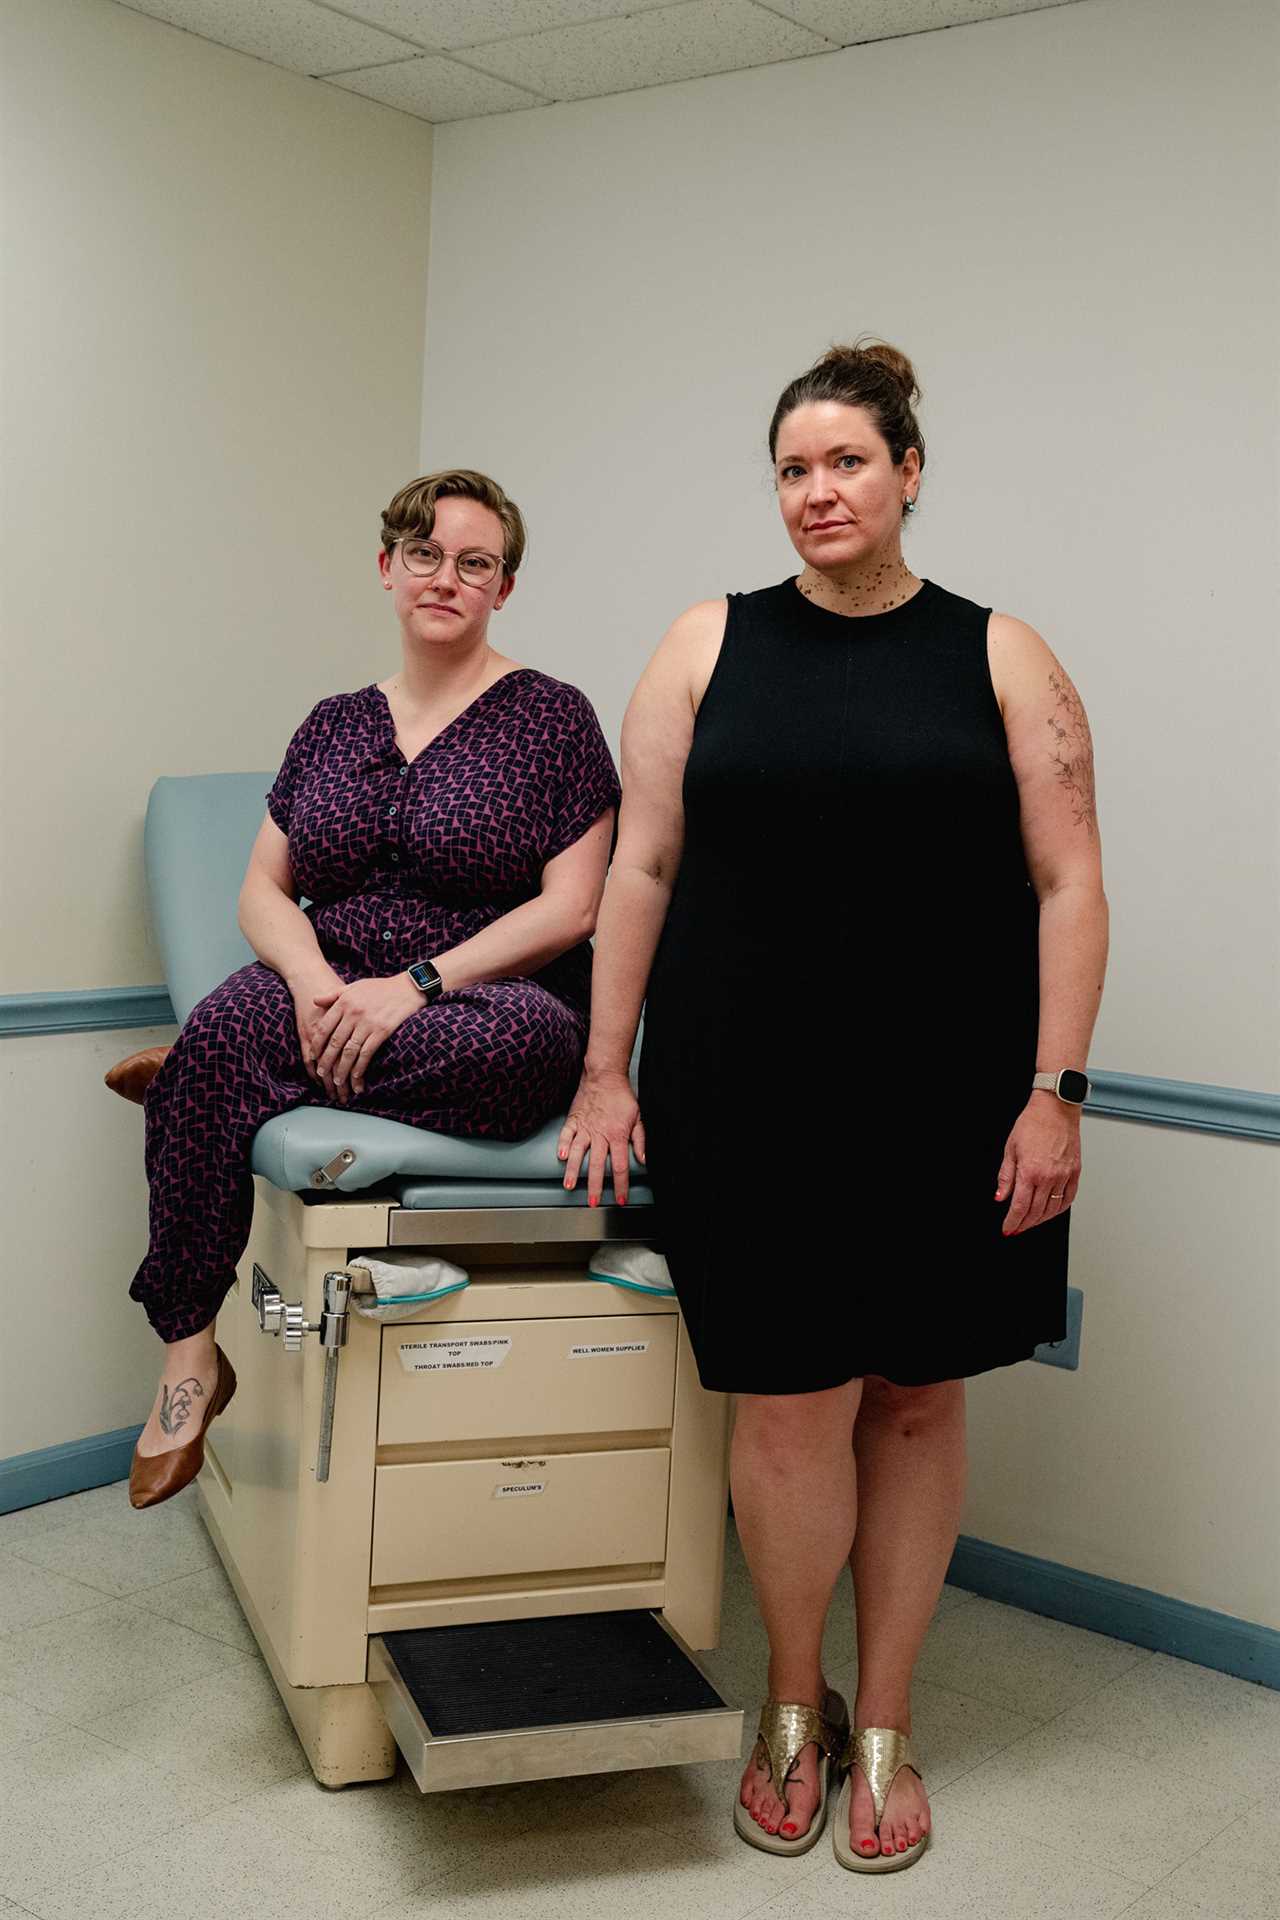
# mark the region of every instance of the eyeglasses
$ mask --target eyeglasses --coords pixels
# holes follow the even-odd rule
[[[427,540],[417,537],[398,540],[403,562],[407,570],[420,577],[434,577],[446,558],[453,558],[458,579],[468,586],[483,587],[491,583],[504,564],[499,557],[480,549],[467,549],[452,553]]]

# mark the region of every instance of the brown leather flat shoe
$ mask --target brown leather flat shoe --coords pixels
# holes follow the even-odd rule
[[[144,1094],[171,1050],[170,1046],[155,1046],[138,1051],[117,1063],[104,1077],[105,1084],[110,1090],[135,1103],[142,1104]]]
[[[220,1347],[215,1347],[217,1359],[217,1376],[203,1424],[193,1438],[179,1448],[154,1456],[141,1456],[135,1447],[129,1478],[130,1506],[139,1509],[159,1504],[179,1492],[197,1476],[204,1462],[204,1439],[209,1423],[226,1408],[235,1392],[237,1382],[234,1370]]]

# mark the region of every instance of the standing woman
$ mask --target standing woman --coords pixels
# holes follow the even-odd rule
[[[828,1778],[850,1769],[833,1824],[836,1858],[855,1871],[911,1865],[929,1844],[930,1808],[911,1746],[910,1678],[956,1541],[965,1479],[964,1377],[1021,1360],[1065,1332],[1068,1221],[1079,1178],[1083,1074],[1103,980],[1107,938],[1088,721],[1068,674],[1034,629],[915,576],[902,556],[901,526],[916,510],[924,459],[912,365],[891,346],[834,348],[782,392],[768,433],[780,507],[802,571],[776,586],[694,606],[675,622],[642,677],[625,720],[621,835],[600,918],[591,1029],[582,1083],[560,1142],[570,1186],[589,1155],[589,1194],[599,1195],[608,1158],[624,1199],[629,1141],[648,1159],[671,1271],[705,1387],[739,1396],[732,1462],[733,1508],[771,1646],[767,1701],[733,1814],[741,1837],[772,1852],[800,1852],[815,1843],[826,1815]],[[846,1559],[855,1584],[858,1676],[852,1734],[821,1670],[821,1643],[832,1587]],[[627,1059],[648,990],[639,1108],[627,1082]]]

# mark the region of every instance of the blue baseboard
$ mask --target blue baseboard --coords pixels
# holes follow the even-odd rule
[[[1280,1690],[1280,1631],[1186,1603],[1174,1598],[961,1535],[947,1575],[948,1582],[974,1593]]]
[[[112,1483],[127,1477],[134,1446],[141,1429],[138,1425],[26,1453],[0,1462],[0,1515]]]

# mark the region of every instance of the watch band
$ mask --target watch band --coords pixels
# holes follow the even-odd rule
[[[410,979],[422,994],[425,1001],[429,1003],[439,998],[445,990],[442,978],[434,964],[428,959],[410,965],[406,970]]]
[[[1065,1103],[1080,1106],[1087,1100],[1090,1089],[1090,1084],[1085,1074],[1079,1070],[1069,1068],[1056,1071],[1044,1071],[1033,1074],[1032,1089],[1052,1092]]]

